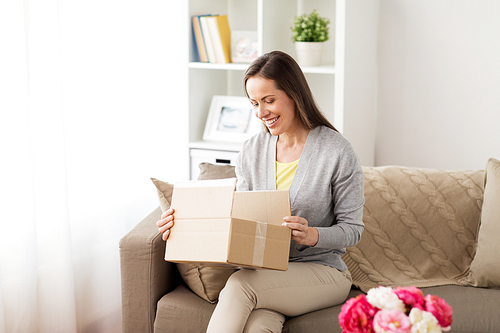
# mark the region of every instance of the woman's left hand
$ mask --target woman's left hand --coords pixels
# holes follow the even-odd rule
[[[308,221],[302,217],[294,216],[287,216],[283,218],[284,221],[282,225],[288,227],[292,230],[291,235],[291,239],[295,241],[298,244],[313,246],[317,244],[319,236],[317,228],[309,227],[308,225]]]

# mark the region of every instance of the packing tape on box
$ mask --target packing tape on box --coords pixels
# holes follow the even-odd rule
[[[267,223],[257,221],[256,226],[255,241],[254,245],[253,260],[253,265],[261,267],[263,266],[265,249],[266,243],[267,227]]]

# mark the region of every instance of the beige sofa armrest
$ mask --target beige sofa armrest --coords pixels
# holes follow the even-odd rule
[[[180,279],[176,266],[164,260],[165,244],[158,232],[156,224],[160,217],[162,211],[158,207],[120,240],[120,251],[122,302],[122,333],[146,333],[153,332],[153,325],[156,313],[157,303],[162,296],[171,291],[179,284]]]

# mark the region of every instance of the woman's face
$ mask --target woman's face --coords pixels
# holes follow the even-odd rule
[[[247,92],[254,109],[255,114],[265,125],[269,130],[271,134],[275,136],[287,133],[292,133],[301,124],[295,114],[295,104],[293,100],[289,98],[285,92],[276,88],[274,81],[257,76],[247,80],[246,87]]]

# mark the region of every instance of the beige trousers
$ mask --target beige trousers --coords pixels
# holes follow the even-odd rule
[[[295,263],[291,262],[287,271],[259,270],[241,270],[234,273],[229,279],[220,294],[218,303],[210,321],[207,331],[209,333],[267,332],[280,333],[286,316],[291,317],[339,304],[345,301],[351,286],[351,278],[348,271],[340,272],[336,269],[331,267],[312,263]]]

